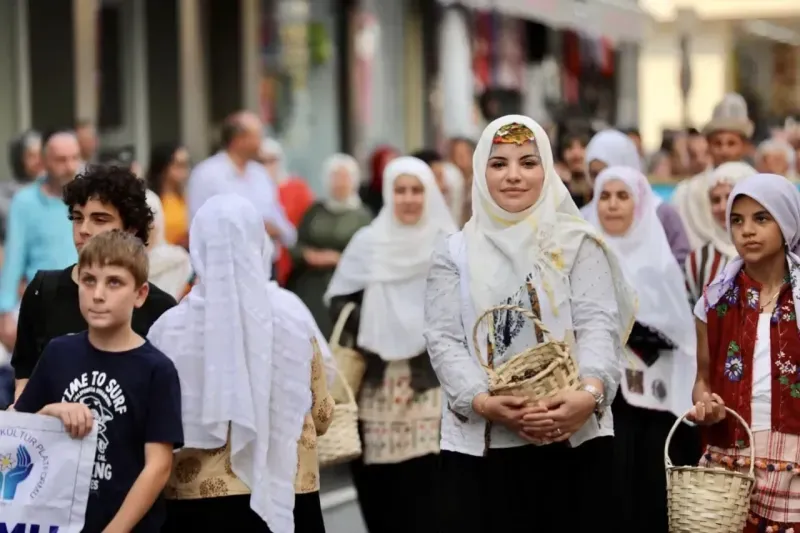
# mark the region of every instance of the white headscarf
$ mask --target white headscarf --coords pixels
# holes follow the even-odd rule
[[[639,307],[635,315],[637,321],[661,333],[678,348],[673,353],[674,358],[669,397],[676,403],[671,410],[679,416],[691,406],[691,391],[694,383],[696,370],[696,338],[693,317],[686,299],[684,274],[674,257],[665,232],[656,212],[656,196],[645,176],[637,170],[627,167],[610,167],[599,173],[594,186],[594,196],[599,199],[606,182],[617,180],[623,183],[630,193],[635,204],[633,221],[625,236],[614,236],[604,233],[596,208],[589,216],[589,221],[602,232],[607,244],[618,256],[630,285],[637,288]]]
[[[704,176],[707,184],[707,195],[709,195],[709,210],[710,208],[710,194],[712,189],[717,185],[721,183],[726,183],[734,186],[742,180],[757,173],[756,169],[745,163],[741,162],[729,162],[721,165]],[[718,250],[729,258],[735,257],[737,253],[736,249],[726,228],[721,227],[716,221],[710,231],[710,241],[714,246]]]
[[[473,159],[474,173],[472,196],[472,217],[464,228],[472,299],[477,313],[504,302],[523,287],[530,272],[536,272],[548,297],[551,309],[557,309],[570,295],[569,275],[579,248],[585,238],[594,239],[604,247],[614,279],[620,319],[619,330],[622,342],[626,339],[632,325],[636,306],[635,293],[625,282],[615,255],[607,250],[594,227],[582,218],[566,187],[555,170],[550,142],[543,128],[528,116],[508,115],[494,121],[486,127],[476,148]],[[486,168],[492,149],[494,136],[501,127],[513,123],[523,124],[533,132],[544,169],[544,180],[540,196],[532,206],[520,213],[510,213],[504,210],[491,198],[486,181]]]
[[[452,162],[447,161],[443,163],[444,167],[444,174],[448,192],[449,207],[452,218],[459,225],[463,219],[464,203],[464,199],[465,179],[463,174],[459,168]]]
[[[585,159],[587,166],[594,160],[598,160],[609,166],[622,166],[632,168],[641,171],[641,161],[635,143],[625,134],[617,130],[612,129],[608,129],[599,132],[592,137],[586,148]]]
[[[593,136],[587,146],[585,154],[585,160],[587,169],[591,162],[597,160],[602,162],[608,167],[626,167],[641,171],[641,161],[635,144],[626,134],[614,129],[608,129],[599,132]],[[596,196],[591,201],[581,209],[581,215],[585,218],[597,210]],[[662,203],[662,199],[656,197],[656,207]]]
[[[358,339],[358,345],[378,355],[386,361],[402,360],[417,356],[425,350],[423,311],[426,279],[435,242],[443,234],[453,233],[457,230],[431,169],[425,162],[413,157],[399,157],[388,164],[383,175],[383,208],[372,223],[355,234],[344,251],[325,295],[326,304],[334,297],[364,291]],[[425,202],[421,219],[415,225],[404,225],[395,217],[393,204],[394,185],[397,178],[404,175],[417,176],[425,190]]]
[[[298,321],[270,298],[269,282],[271,256],[262,218],[248,200],[237,195],[227,194],[211,197],[196,213],[190,231],[191,256],[199,281],[180,304],[164,313],[151,328],[148,338],[174,362],[181,379],[183,428],[186,448],[215,449],[224,446],[230,437],[231,469],[251,490],[250,507],[277,533],[293,533],[294,484],[297,462],[297,442],[301,435],[304,419],[311,407],[310,377],[312,356],[311,334],[306,323]]]
[[[354,210],[360,208],[362,204],[358,191],[361,183],[360,170],[357,161],[351,156],[340,152],[329,157],[324,164],[323,181],[324,190],[326,191],[326,198],[323,203],[327,209],[334,213],[341,213]],[[340,169],[344,169],[350,177],[351,181],[351,187],[350,192],[347,198],[343,200],[337,200],[331,196],[331,190],[334,173]]]
[[[154,224],[149,236],[149,282],[171,295],[177,299],[182,296],[191,276],[192,268],[189,254],[183,247],[167,243],[165,233],[165,222],[163,206],[157,194],[147,189],[146,194],[147,203],[154,215]]]
[[[269,137],[262,139],[260,151],[262,156],[269,155],[274,157],[277,161],[277,175],[270,177],[279,185],[286,181],[289,176],[286,166],[286,160],[284,151],[281,144],[275,139]]]

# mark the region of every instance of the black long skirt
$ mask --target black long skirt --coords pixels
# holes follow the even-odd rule
[[[486,457],[478,457],[447,451],[441,452],[441,533],[497,533],[509,531],[524,533],[552,533],[562,531],[616,531],[609,522],[612,502],[608,484],[611,477],[612,437],[598,437],[574,448],[562,443],[539,446],[528,445],[514,448],[490,449]]]
[[[425,456],[404,461],[400,463],[364,465],[360,460],[351,463],[351,470],[363,519],[369,533],[438,533],[438,499],[440,493],[438,489],[439,457],[433,453]]]
[[[666,479],[664,459],[664,448],[667,436],[676,419],[673,413],[640,408],[630,405],[619,391],[612,405],[615,426],[613,491],[615,496],[615,513],[619,521],[619,533],[668,533],[668,521],[666,495]],[[679,426],[670,444],[670,457],[673,464],[682,466],[697,465],[701,454],[698,429],[684,423]]]
[[[167,500],[167,520],[161,531],[167,533],[209,532],[252,533],[272,533],[264,521],[250,508],[250,494],[221,497],[189,500]],[[296,533],[326,533],[320,503],[319,492],[303,494],[297,494],[295,500],[294,516]]]

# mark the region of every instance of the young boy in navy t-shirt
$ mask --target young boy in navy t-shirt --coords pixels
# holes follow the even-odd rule
[[[79,254],[78,273],[80,310],[88,324],[88,331],[56,338],[47,345],[26,387],[13,408],[18,411],[59,417],[72,437],[81,438],[90,433],[93,423],[98,425],[97,450],[83,533],[117,532],[154,533],[160,531],[165,515],[160,495],[170,475],[174,449],[183,446],[179,376],[172,361],[131,328],[132,311],[143,304],[148,294],[148,256],[143,243],[131,233],[115,230],[92,237]]]

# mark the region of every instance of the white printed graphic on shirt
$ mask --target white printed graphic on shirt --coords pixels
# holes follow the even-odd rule
[[[98,426],[97,445],[97,452],[91,487],[93,491],[98,489],[100,480],[112,480],[112,468],[105,456],[110,443],[106,434],[107,424],[113,420],[115,415],[120,415],[127,412],[126,400],[120,385],[115,379],[108,379],[106,373],[97,371],[83,373],[80,377],[73,379],[63,393],[62,401],[74,403],[79,402],[85,404],[91,411]]]

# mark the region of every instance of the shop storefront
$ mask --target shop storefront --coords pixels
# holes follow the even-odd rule
[[[322,164],[327,156],[341,149],[342,141],[340,127],[342,116],[340,102],[340,71],[337,54],[343,42],[340,33],[338,1],[333,0],[261,0],[260,50],[259,109],[268,133],[281,143],[286,154],[290,171],[305,178],[320,193]]]
[[[509,0],[471,0],[465,1],[441,0],[444,11],[440,28],[440,86],[448,98],[442,98],[439,108],[442,137],[465,134],[474,137],[484,124],[493,117],[511,112],[521,112],[545,123],[558,120],[567,115],[582,115],[603,123],[635,121],[637,72],[635,67],[636,43],[642,38],[648,20],[635,2],[612,2],[608,0],[574,0],[559,2],[548,0],[522,3]],[[464,43],[468,43],[472,60],[469,68],[464,58]],[[451,98],[454,91],[459,97]]]

